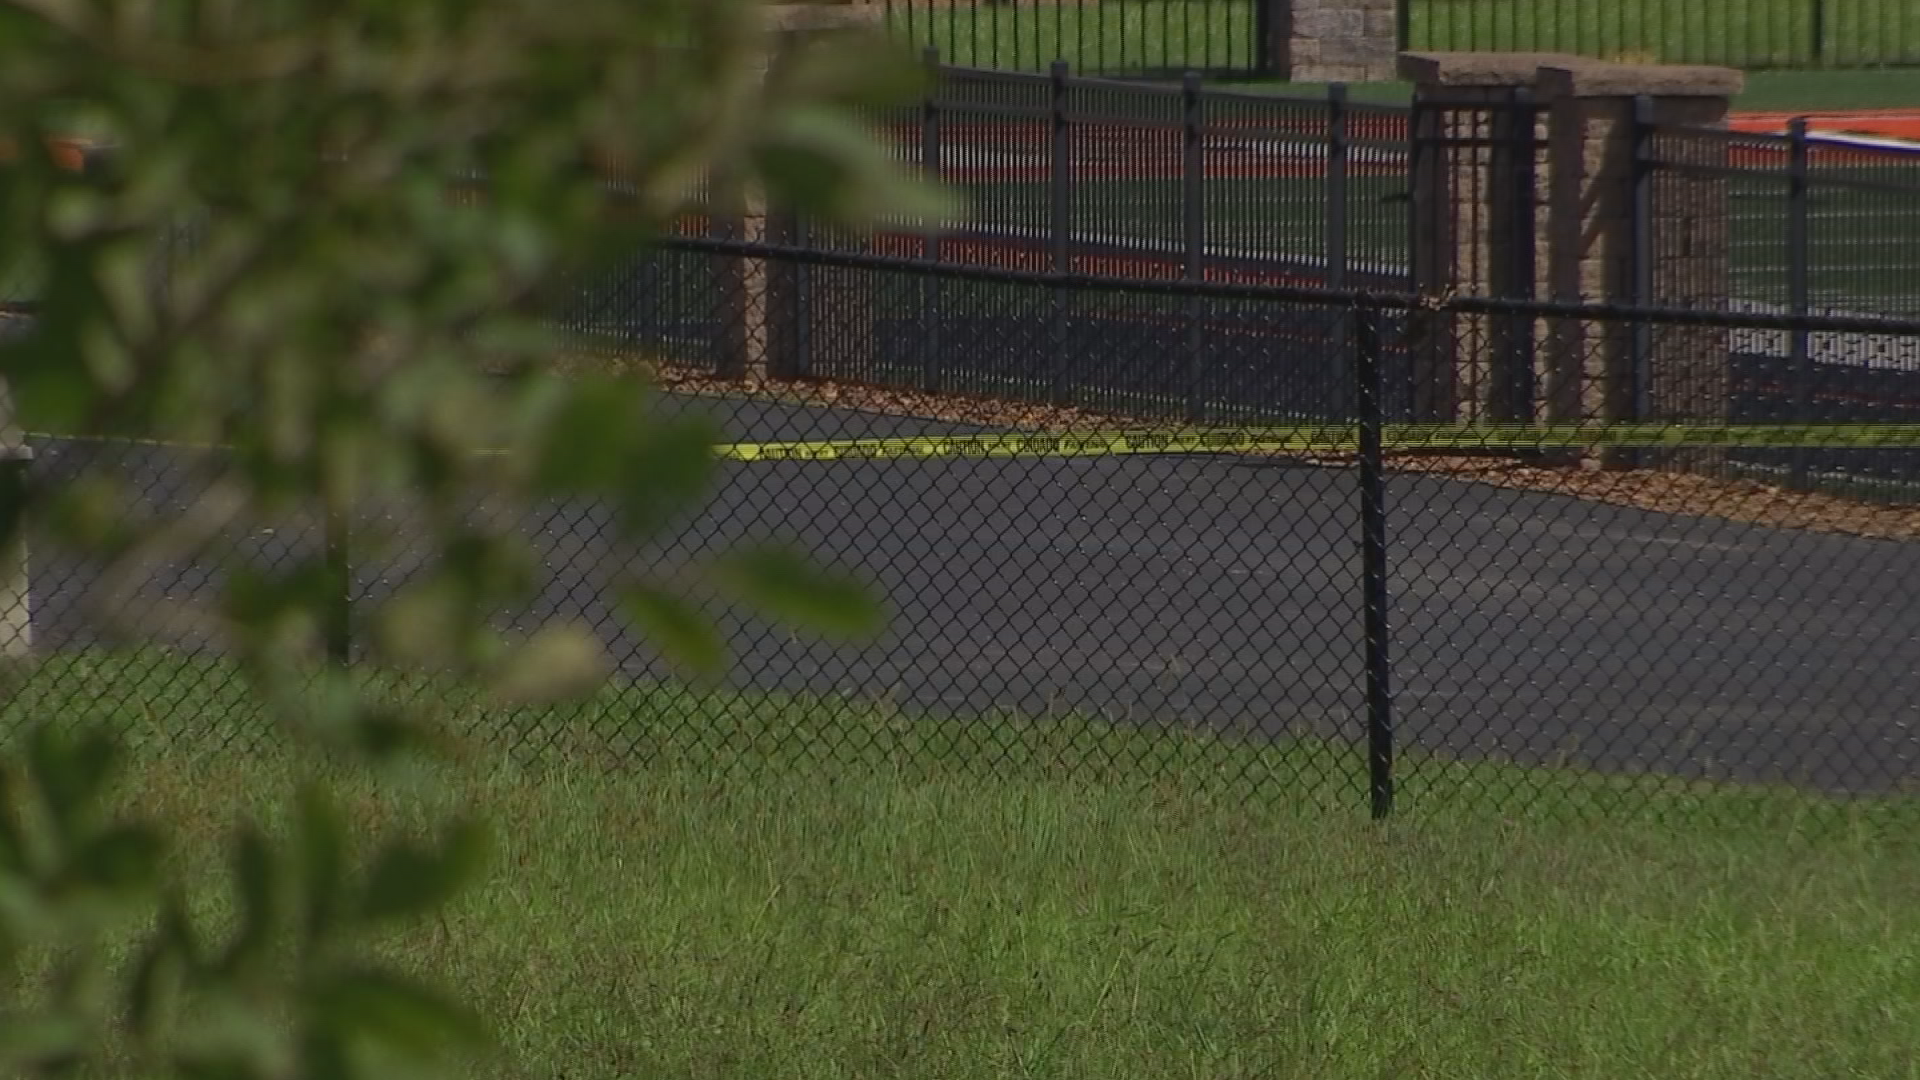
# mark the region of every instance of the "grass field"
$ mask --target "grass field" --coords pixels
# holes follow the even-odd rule
[[[1678,63],[1711,63],[1747,68],[1798,68],[1920,64],[1920,10],[1901,0],[1740,0],[1412,0],[1411,44],[1419,49],[1557,51]],[[1825,26],[1815,27],[1815,9],[1825,12]]]
[[[1410,46],[1417,49],[1561,51],[1601,57],[1720,64],[1752,69],[1838,68],[1920,64],[1920,11],[1904,0],[1825,0],[1825,24],[1817,28],[1809,0],[1411,0]],[[1004,4],[897,0],[892,6],[891,28],[906,42],[937,47],[947,62],[967,66],[1040,70],[1057,56],[1084,72],[1251,70],[1254,60],[1253,4],[1242,2],[1111,0]]]
[[[1056,58],[1065,59],[1076,73],[1114,73],[1133,71],[1247,71],[1255,63],[1253,5],[1233,2],[1166,3],[1161,0],[1103,0],[1097,3],[928,3],[923,0],[895,0],[889,25],[898,38],[917,47],[934,46],[945,63],[969,67],[1042,71]]]
[[[1465,805],[1375,827],[1358,814],[1350,772],[1307,773],[1250,800],[1240,777],[1264,775],[1302,750],[1255,752],[1212,741],[1030,725],[991,725],[985,738],[939,741],[901,717],[749,700],[717,701],[684,715],[667,698],[629,692],[574,716],[604,733],[523,768],[481,758],[423,785],[353,785],[349,804],[368,827],[408,827],[463,798],[489,806],[501,836],[489,880],[438,925],[384,943],[400,960],[460,989],[500,1027],[504,1056],[465,1073],[474,1077],[1252,1077],[1305,1078],[1597,1076],[1914,1078],[1920,1015],[1920,833],[1867,828],[1846,812],[1818,814],[1801,798],[1749,792],[1652,798],[1601,823],[1568,812],[1592,789],[1575,778],[1533,773],[1542,798],[1504,813]],[[211,737],[169,747],[154,736],[187,725],[210,737],[243,702],[231,684],[208,692],[209,666],[92,659],[57,661],[0,711],[9,726],[29,714],[95,719],[147,736],[127,802],[185,823],[184,870],[198,875],[221,828],[240,814],[280,815],[295,756],[275,749],[219,750]],[[610,770],[587,749],[621,730],[643,744],[672,719],[707,730],[649,762]],[[475,724],[553,733],[552,716],[473,715]],[[1511,783],[1514,773],[1470,769],[1462,784]],[[1091,766],[1091,737],[1129,766]],[[224,900],[209,890],[199,910],[218,919]],[[757,765],[758,771],[715,772],[722,758]],[[813,756],[831,739],[841,748],[830,763]]]
[[[1870,187],[1817,182],[1809,189],[1807,281],[1813,306],[1920,318],[1920,218],[1920,171],[1905,168],[1884,171],[1876,177],[1872,169],[1832,169],[1832,177],[1898,186]],[[1734,292],[1739,299],[1785,304],[1789,298],[1789,206],[1785,173],[1769,172],[1741,178],[1730,187],[1731,265]]]

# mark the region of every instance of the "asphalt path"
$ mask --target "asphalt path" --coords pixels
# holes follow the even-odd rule
[[[1257,733],[1364,737],[1357,475],[1350,469],[1229,457],[1170,457],[729,463],[708,502],[664,539],[643,547],[616,539],[607,507],[577,499],[538,506],[517,520],[548,568],[538,601],[515,622],[574,615],[603,626],[629,677],[671,678],[671,668],[620,629],[612,588],[635,572],[676,579],[705,556],[746,539],[780,539],[875,582],[889,602],[885,637],[860,646],[827,644],[715,606],[737,656],[731,680],[744,687],[877,698],[924,711],[972,717],[996,708]],[[1814,534],[1631,509],[1412,473],[1390,478],[1392,680],[1401,740],[1455,754],[1867,792],[1920,786],[1920,544]],[[680,398],[677,407],[708,410],[734,441],[800,440],[965,432],[978,429],[855,412]],[[60,650],[99,641],[100,622],[81,601],[92,569],[44,543],[34,554],[35,646]],[[35,469],[59,471],[109,451],[156,506],[181,506],[198,484],[185,456],[167,448],[38,440]],[[156,572],[145,595],[208,599],[219,574],[186,565]],[[313,550],[312,532],[293,529],[238,538],[248,555],[270,561]],[[357,566],[361,593],[384,596],[418,568],[402,556]]]

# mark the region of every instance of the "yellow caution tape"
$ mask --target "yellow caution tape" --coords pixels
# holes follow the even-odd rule
[[[1246,428],[1176,432],[1134,432],[1051,435],[1004,434],[740,443],[717,447],[720,458],[743,462],[1109,456],[1156,454],[1278,453],[1339,455],[1357,453],[1360,443],[1358,427],[1299,426],[1290,428]],[[1920,448],[1920,425],[1807,425],[1785,426],[1735,425],[1475,425],[1393,424],[1382,427],[1381,440],[1386,452],[1555,449],[1617,447],[1680,448],[1717,447]]]
[[[999,434],[744,442],[718,445],[714,450],[721,459],[746,462],[1220,454],[1352,455],[1361,448],[1358,425],[1300,424],[1291,426],[1063,434]],[[1457,424],[1405,423],[1384,425],[1379,435],[1386,453],[1538,450],[1618,447],[1671,448],[1729,448],[1920,449],[1920,424],[1747,425],[1571,424]],[[206,450],[215,447],[153,439],[88,436],[63,436],[34,433],[32,439],[112,443]]]

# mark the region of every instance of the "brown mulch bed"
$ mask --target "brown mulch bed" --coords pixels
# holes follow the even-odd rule
[[[1394,459],[1395,469],[1446,473],[1454,477],[1495,486],[1557,494],[1665,513],[1707,516],[1741,523],[1865,537],[1907,540],[1920,539],[1920,506],[1885,504],[1813,492],[1799,492],[1755,482],[1694,473],[1645,469],[1600,470],[1581,467],[1542,467],[1515,461],[1443,457],[1411,457]]]
[[[750,397],[796,404],[911,417],[933,421],[1032,432],[1061,434],[1093,431],[1138,430],[1148,426],[1141,421],[1087,410],[834,383],[813,381],[717,379],[710,376],[676,371],[655,372],[654,383],[671,392],[719,397]]]
[[[1657,512],[1715,517],[1728,521],[1835,534],[1902,540],[1920,539],[1920,505],[1893,505],[1820,493],[1798,492],[1757,482],[1687,472],[1646,469],[1596,469],[1579,465],[1549,466],[1498,458],[1396,455],[1390,461],[1396,470],[1438,473],[1498,487],[1564,495]],[[671,392],[721,397],[747,397],[1043,433],[1138,430],[1146,426],[1138,419],[1081,410],[824,382],[722,379],[679,369],[653,370],[655,384]]]

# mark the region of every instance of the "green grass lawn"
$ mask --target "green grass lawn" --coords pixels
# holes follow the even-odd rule
[[[1761,112],[1780,112],[1909,107],[1920,108],[1920,70],[1906,69],[1839,71],[1761,71],[1748,73],[1744,90],[1734,101],[1734,109]]]
[[[536,764],[479,758],[424,786],[355,785],[349,804],[366,825],[408,825],[460,798],[485,802],[502,834],[490,878],[446,920],[384,945],[405,962],[463,990],[500,1027],[505,1058],[470,1071],[474,1077],[1204,1077],[1915,1077],[1920,1001],[1920,832],[1867,827],[1851,812],[1812,813],[1813,800],[1757,791],[1653,796],[1602,819],[1566,812],[1597,789],[1577,777],[1531,772],[1541,797],[1505,810],[1461,804],[1375,827],[1358,813],[1351,769],[1293,772],[1249,800],[1249,782],[1311,759],[1303,746],[1261,752],[1194,736],[1152,736],[1054,724],[981,725],[970,738],[940,737],[904,716],[758,700],[684,700],[631,690],[568,713],[493,715],[443,696],[468,727],[557,740]],[[46,667],[3,707],[8,723],[30,713],[109,721],[145,739],[128,802],[185,823],[187,872],[207,864],[217,832],[241,813],[280,815],[295,756],[272,749],[217,748],[244,702],[216,667],[91,658]],[[1473,767],[1457,783],[1510,784],[1514,772]],[[611,749],[643,745],[657,755],[608,768]],[[168,732],[207,736],[169,745]]]
[[[1753,69],[1838,68],[1920,64],[1920,9],[1900,0],[1679,0],[1412,0],[1409,46],[1415,49],[1561,51],[1601,57],[1721,64]],[[935,46],[949,64],[1039,71],[1058,56],[1078,71],[1116,73],[1159,70],[1251,70],[1254,60],[1253,4],[1240,2],[1137,0],[1007,4],[902,0],[892,5],[891,28],[915,47]],[[1815,8],[1824,11],[1824,24],[1816,27]]]
[[[1627,57],[1676,63],[1709,63],[1751,68],[1790,68],[1920,64],[1920,11],[1906,0],[1759,0],[1412,0],[1411,43],[1417,49],[1562,51],[1605,57]],[[1816,29],[1814,11],[1824,9],[1826,24]]]
[[[1414,0],[1411,48],[1424,49],[1548,50],[1617,58],[1731,65],[1749,70],[1748,86],[1736,107],[1760,110],[1820,109],[1920,105],[1920,9],[1903,0],[1825,0],[1824,60],[1817,63],[1809,0],[1428,0]],[[1060,56],[1077,72],[1178,71],[1251,71],[1253,28],[1249,3],[1104,0],[1055,4],[895,3],[891,26],[898,38],[917,47],[935,46],[946,62],[962,66],[1039,71]],[[1384,83],[1354,87],[1354,99],[1390,103],[1407,99],[1406,84]],[[1322,93],[1320,86],[1295,84],[1288,92]]]
[[[899,39],[919,48],[934,46],[944,62],[958,66],[1033,71],[1044,70],[1056,58],[1066,59],[1074,72],[1183,71],[1250,70],[1255,61],[1253,5],[1229,0],[1169,3],[1158,0],[1105,0],[1086,2],[1000,4],[914,0],[894,0],[889,26]]]

